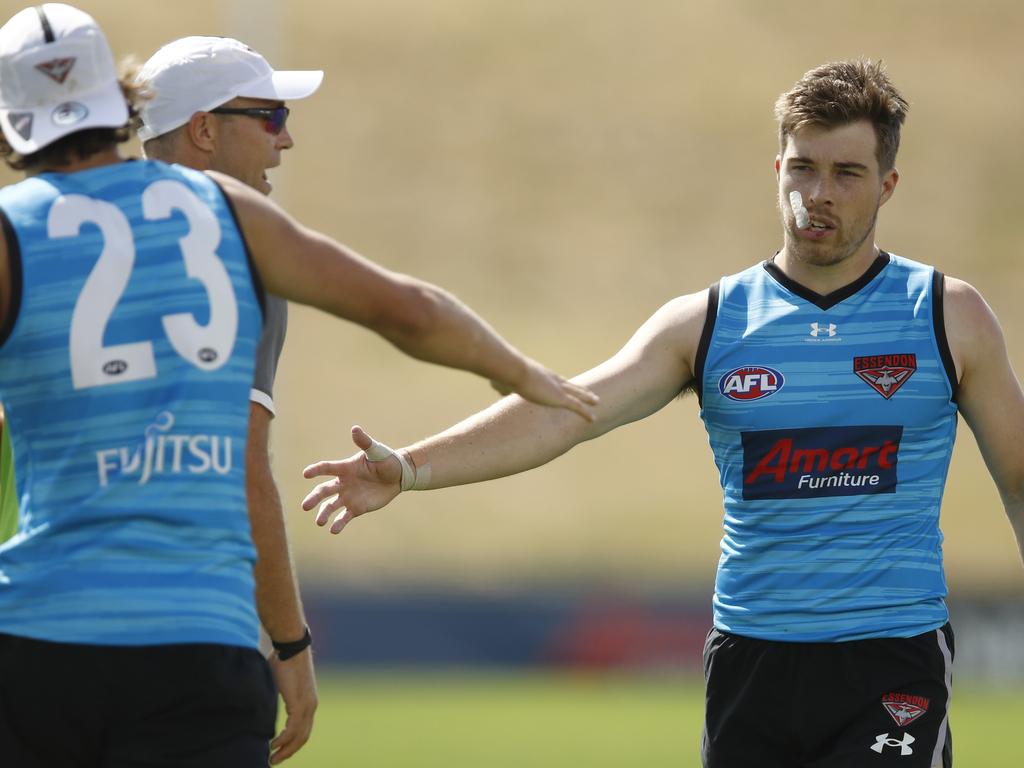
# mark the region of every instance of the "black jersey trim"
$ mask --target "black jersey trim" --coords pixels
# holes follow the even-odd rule
[[[220,191],[233,219],[244,249],[249,268],[253,288],[256,295],[261,312],[261,326],[265,325],[267,316],[266,301],[266,291],[259,273],[253,260],[248,242],[233,202],[229,196],[216,180],[211,179]]]
[[[717,318],[720,288],[720,282],[716,282],[708,288],[708,299],[705,320],[695,357],[693,386],[696,393],[699,405],[703,408],[703,380],[706,360]]]
[[[887,252],[881,251],[867,271],[856,280],[826,295],[818,294],[787,276],[772,259],[764,263],[764,269],[787,290],[813,304],[821,309],[826,310],[854,295],[862,289],[876,277],[890,263],[890,256]]]
[[[0,222],[7,247],[9,271],[11,277],[10,296],[6,316],[0,319],[0,347],[6,342],[12,333],[20,311],[23,289],[22,262],[20,247],[13,226],[4,211],[0,208]]]
[[[932,314],[934,333],[939,352],[951,389],[951,402],[956,403],[958,394],[958,385],[954,360],[949,345],[946,330],[944,315],[944,274],[937,269],[933,271],[932,286]]]

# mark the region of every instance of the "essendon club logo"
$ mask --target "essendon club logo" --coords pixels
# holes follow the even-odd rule
[[[76,61],[73,57],[67,58],[58,58],[35,65],[37,69],[59,84],[63,84],[70,73]]]
[[[888,693],[882,697],[882,705],[899,727],[905,727],[923,716],[928,710],[930,700],[925,697],[896,693]]]
[[[730,371],[722,376],[719,383],[720,393],[730,399],[738,401],[748,401],[761,399],[774,394],[784,386],[784,375],[776,369],[759,366],[744,366]]]
[[[889,354],[884,355],[853,357],[853,372],[887,400],[893,396],[913,374],[917,369],[916,354]]]
[[[809,498],[894,493],[897,486],[897,463],[903,427],[890,425],[863,425],[863,426],[754,431],[741,433],[743,452],[743,499],[770,499]]]

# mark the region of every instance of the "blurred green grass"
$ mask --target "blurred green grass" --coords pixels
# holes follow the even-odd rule
[[[320,706],[312,739],[298,755],[286,763],[291,768],[333,768],[350,764],[378,768],[501,768],[581,766],[604,768],[627,766],[698,766],[703,699],[701,681],[675,675],[632,677],[566,673],[430,673],[393,671],[373,674],[326,673],[320,677]],[[1024,718],[1024,691],[973,689],[955,692],[952,719],[956,764],[960,768],[1019,768],[1024,762],[1024,752],[1014,734]]]

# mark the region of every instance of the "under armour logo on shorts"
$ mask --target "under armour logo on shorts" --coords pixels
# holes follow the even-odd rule
[[[901,756],[907,756],[913,754],[913,750],[908,746],[916,740],[911,734],[907,733],[904,736],[902,741],[894,738],[889,738],[889,733],[884,733],[876,737],[876,743],[869,748],[881,754],[886,747],[899,747],[901,750]]]

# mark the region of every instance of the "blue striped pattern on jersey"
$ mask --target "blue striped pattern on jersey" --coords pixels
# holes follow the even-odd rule
[[[258,636],[252,569],[254,559],[245,498],[244,458],[254,354],[263,320],[245,246],[223,192],[204,174],[160,163],[132,161],[70,174],[44,174],[0,191],[0,207],[12,225],[23,274],[20,308],[9,337],[0,348],[0,390],[14,443],[22,523],[19,534],[0,548],[0,632],[53,641],[110,645],[141,645],[200,642],[256,647]],[[156,370],[133,380],[146,367],[124,345],[148,345]],[[146,208],[154,197],[172,203],[164,213]],[[228,329],[212,340],[207,336],[215,318]],[[179,312],[197,328],[173,330]],[[77,234],[60,233],[70,219],[78,223]],[[122,294],[115,290],[118,278],[126,278]]]
[[[715,626],[730,633],[770,640],[828,641],[911,636],[940,627],[947,621],[939,512],[956,430],[955,383],[941,318],[940,275],[930,267],[883,253],[869,272],[834,301],[824,301],[787,279],[774,264],[762,264],[720,281],[717,311],[700,379],[703,417],[724,490],[724,533],[714,601]]]

